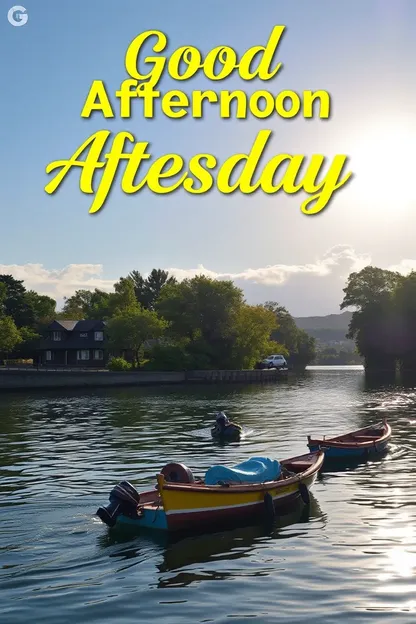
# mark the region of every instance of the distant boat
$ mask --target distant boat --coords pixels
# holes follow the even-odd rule
[[[386,450],[392,434],[391,426],[386,422],[374,424],[356,431],[330,438],[325,437],[319,438],[313,438],[308,435],[308,447],[311,452],[315,452],[320,449],[325,452],[325,458],[330,459],[364,458],[370,455],[382,452]]]
[[[128,482],[121,482],[110,492],[110,504],[97,510],[98,517],[110,527],[125,525],[169,531],[217,526],[224,522],[235,522],[255,517],[272,518],[277,510],[288,510],[302,499],[305,504],[309,504],[309,490],[315,481],[324,460],[324,452],[318,451],[278,462],[267,458],[254,458],[234,467],[214,466],[207,471],[204,479],[196,480],[189,468],[181,464],[167,464],[157,476],[157,484],[156,489],[140,493]]]

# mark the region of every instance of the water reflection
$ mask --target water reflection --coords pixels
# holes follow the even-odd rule
[[[414,492],[416,468],[416,387],[368,382],[361,370],[336,370],[311,371],[276,386],[163,388],[59,392],[0,396],[0,535],[2,602],[5,621],[12,624],[30,620],[46,622],[112,621],[137,622],[139,604],[142,621],[159,618],[187,624],[209,619],[219,622],[256,617],[263,622],[302,622],[307,604],[308,622],[359,622],[383,616],[409,624],[415,611],[416,543],[416,511]],[[209,534],[170,537],[156,534],[114,535],[92,517],[115,483],[126,478],[142,489],[154,486],[154,476],[167,461],[181,461],[200,475],[213,463],[238,463],[255,455],[266,455],[280,459],[307,452],[306,434],[337,434],[364,427],[387,416],[393,430],[392,443],[386,455],[358,465],[324,471],[315,484],[309,518],[295,515],[273,526],[238,527]],[[212,411],[219,405],[250,433],[238,443],[220,446],[202,432],[211,426]]]

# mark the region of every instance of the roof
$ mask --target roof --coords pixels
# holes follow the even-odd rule
[[[101,320],[54,320],[48,327],[48,331],[64,329],[66,331],[74,331],[87,332],[92,330],[96,327],[101,329],[106,325],[105,321]]]

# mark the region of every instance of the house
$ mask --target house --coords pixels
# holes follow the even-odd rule
[[[105,331],[106,323],[101,320],[81,320],[77,321],[65,320],[55,320],[47,327],[44,338],[40,341],[38,351],[38,365],[58,367],[79,367],[84,368],[89,367],[96,368],[105,367],[109,358],[108,344],[106,338]]]

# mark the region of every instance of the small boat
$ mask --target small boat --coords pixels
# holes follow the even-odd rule
[[[305,504],[309,504],[309,490],[315,481],[324,460],[324,452],[318,451],[278,462],[267,458],[253,458],[235,467],[213,466],[206,472],[205,479],[195,479],[190,469],[182,464],[174,463],[167,464],[157,476],[157,484],[154,490],[139,493],[130,482],[124,481],[115,486],[110,494],[110,504],[97,510],[98,517],[110,527],[125,525],[169,531],[217,526],[227,522],[258,517],[272,519],[278,510],[288,510],[302,499]]]
[[[311,452],[315,452],[319,449],[324,450],[326,459],[332,459],[365,458],[372,454],[380,453],[386,450],[392,433],[390,425],[385,421],[381,423],[374,424],[356,431],[330,438],[325,437],[319,438],[313,438],[308,435],[308,447]]]
[[[216,422],[215,426],[211,430],[211,434],[213,438],[222,441],[236,441],[240,440],[243,431],[241,426],[229,421],[228,417],[222,412],[216,412]]]

